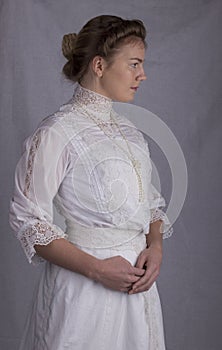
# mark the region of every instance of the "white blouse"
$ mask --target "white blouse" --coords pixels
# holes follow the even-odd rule
[[[34,244],[46,245],[55,239],[64,238],[76,243],[95,244],[94,235],[96,229],[103,246],[111,244],[115,246],[123,243],[142,231],[148,234],[150,223],[162,219],[161,231],[166,238],[172,234],[172,228],[166,215],[160,208],[165,206],[165,201],[151,183],[151,162],[147,143],[144,139],[142,133],[125,117],[114,112],[111,99],[86,89],[77,84],[73,98],[59,109],[59,111],[43,120],[35,132],[25,142],[24,152],[16,168],[14,195],[10,204],[10,223],[22,245],[30,263],[43,260],[36,255]],[[53,203],[65,219],[67,227],[66,232],[53,223]],[[77,238],[71,239],[70,232],[74,230],[78,231]]]

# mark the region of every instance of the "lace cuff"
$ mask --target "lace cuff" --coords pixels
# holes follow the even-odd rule
[[[172,235],[173,231],[173,229],[171,223],[170,223],[168,218],[166,214],[161,209],[157,208],[150,210],[151,214],[150,224],[161,219],[162,223],[160,227],[160,231],[163,235],[163,239],[168,238]]]
[[[18,234],[18,238],[21,243],[27,258],[28,258],[29,263],[37,264],[44,261],[44,259],[37,255],[35,250],[34,245],[38,244],[41,245],[47,245],[51,242],[56,239],[63,238],[67,238],[67,235],[57,226],[43,221],[39,221],[35,221],[30,223],[25,224],[20,230]]]

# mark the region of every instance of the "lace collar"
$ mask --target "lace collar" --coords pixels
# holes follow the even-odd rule
[[[87,114],[90,113],[94,115],[95,115],[99,118],[104,120],[108,120],[110,119],[110,115],[112,108],[113,103],[111,99],[95,92],[91,90],[84,88],[79,84],[77,84],[74,93],[72,100],[73,106],[75,108],[80,112],[84,114],[84,110]]]

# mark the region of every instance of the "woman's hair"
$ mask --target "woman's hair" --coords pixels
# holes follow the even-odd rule
[[[64,65],[63,70],[64,75],[69,79],[75,82],[76,81],[80,82],[86,72],[91,61],[96,55],[103,57],[109,64],[116,53],[116,49],[120,47],[123,43],[134,42],[138,41],[138,37],[142,42],[146,48],[145,36],[146,38],[146,30],[141,20],[125,20],[120,17],[107,15],[102,15],[91,19],[85,24],[78,34],[73,33],[64,35],[62,43],[62,51],[68,62]]]

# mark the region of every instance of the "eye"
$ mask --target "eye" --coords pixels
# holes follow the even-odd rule
[[[132,62],[131,67],[136,68],[138,67],[138,62],[134,63],[133,64]]]

